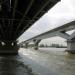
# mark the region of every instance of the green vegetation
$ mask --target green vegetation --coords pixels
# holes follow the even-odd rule
[[[39,48],[40,47],[49,47],[60,48],[66,48],[68,46],[64,46],[61,44],[62,45],[58,44],[53,44],[49,45],[45,44],[40,44]]]

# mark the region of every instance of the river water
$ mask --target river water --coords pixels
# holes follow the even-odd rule
[[[39,48],[39,50],[35,50],[30,48],[31,49],[21,49],[20,52],[21,53],[24,55],[21,55],[23,59],[23,60],[25,63],[26,64],[30,65],[28,66],[32,68],[33,72],[34,72],[39,75],[75,75],[75,55],[72,55],[65,53],[65,49],[67,48]]]
[[[63,51],[67,48],[39,48],[39,50],[34,50],[33,48],[29,48],[27,49],[21,48],[19,51],[19,55],[13,56],[0,56],[0,75],[75,75],[75,55],[71,55],[64,52],[66,51]]]

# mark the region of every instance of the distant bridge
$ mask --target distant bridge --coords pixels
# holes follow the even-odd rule
[[[2,54],[6,53],[8,54],[12,53],[16,53],[14,54],[18,53],[18,49],[19,47],[17,45],[17,40],[20,35],[21,37],[21,34],[25,31],[31,26],[42,16],[51,8],[60,0],[0,0],[0,52],[1,54],[4,53]]]
[[[26,47],[28,43],[32,41],[33,41],[35,45],[34,48],[37,49],[38,49],[38,45],[41,40],[44,39],[56,36],[59,36],[64,38],[67,39],[67,43],[68,47],[67,46],[67,51],[71,53],[75,53],[75,32],[70,35],[66,33],[67,31],[74,30],[75,28],[75,21],[71,21],[73,22],[70,22],[61,26],[54,29],[48,31],[36,36],[24,41],[25,42],[21,42],[20,45],[25,44],[26,44]]]

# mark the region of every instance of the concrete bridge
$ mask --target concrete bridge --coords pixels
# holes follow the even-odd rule
[[[20,43],[20,45],[26,44],[25,45],[27,48],[28,43],[32,41],[33,41],[35,45],[34,47],[37,51],[38,48],[38,45],[42,39],[51,38],[49,37],[59,36],[64,38],[67,39],[67,50],[65,51],[68,51],[70,53],[75,53],[75,32],[74,32],[70,35],[66,33],[67,31],[74,30],[75,28],[75,21],[71,21],[73,22],[70,22],[61,26],[54,29],[48,31],[36,36],[29,39],[25,41]]]
[[[0,54],[13,54],[11,53],[17,54],[18,52],[19,46],[18,48],[17,41],[18,37],[22,35],[21,34],[25,31],[31,26],[42,16],[51,8],[60,0],[0,0]]]

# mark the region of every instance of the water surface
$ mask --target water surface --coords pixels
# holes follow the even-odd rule
[[[64,52],[66,51],[63,51],[67,48],[39,48],[39,50],[35,50],[32,48],[27,49],[21,48],[19,51],[19,55],[13,56],[0,56],[0,75],[75,75],[75,55],[71,55]]]
[[[39,48],[39,50],[35,50],[30,48],[31,49],[21,49],[20,52],[21,53],[24,55],[21,55],[23,59],[23,60],[25,63],[26,64],[27,64],[32,68],[34,72],[38,73],[40,75],[75,75],[75,55],[72,55],[65,53],[65,49],[67,48]]]
[[[15,55],[17,56],[13,55],[14,56],[10,55],[12,56],[8,55],[3,56],[5,55],[1,56],[0,57],[0,75],[34,75],[32,72],[31,68],[28,67],[28,65],[25,65],[21,57],[19,56],[21,55]]]

